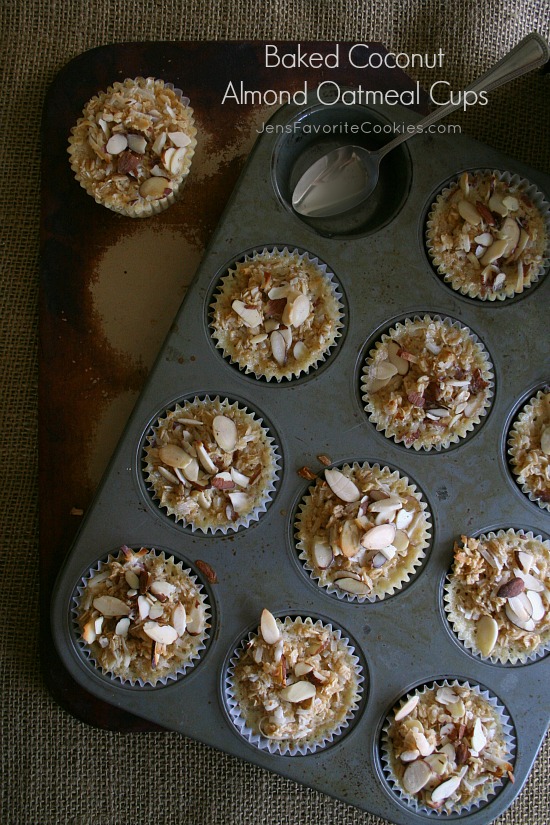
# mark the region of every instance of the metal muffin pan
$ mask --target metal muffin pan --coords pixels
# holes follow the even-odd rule
[[[407,110],[328,106],[301,110],[291,106],[278,110],[255,146],[130,419],[58,579],[51,607],[54,638],[63,662],[77,682],[100,699],[333,796],[400,825],[442,818],[418,814],[401,803],[384,780],[378,744],[385,716],[400,697],[417,685],[446,678],[477,683],[500,699],[510,717],[516,738],[515,783],[507,781],[488,804],[463,816],[442,817],[484,825],[507,809],[525,782],[548,725],[550,701],[550,655],[525,666],[497,666],[469,655],[449,631],[441,601],[442,584],[451,564],[453,541],[460,535],[511,526],[545,536],[550,532],[548,513],[523,495],[510,475],[505,448],[510,413],[531,390],[548,380],[547,318],[550,278],[545,277],[518,298],[498,303],[475,301],[452,291],[433,271],[423,242],[425,216],[435,193],[462,170],[489,167],[519,172],[550,196],[550,178],[480,143],[460,135],[418,136],[387,158],[374,206],[344,218],[306,221],[291,212],[287,196],[305,161],[350,138],[332,128],[346,121],[415,122]],[[200,661],[184,678],[153,690],[129,688],[92,670],[79,649],[71,617],[71,597],[83,573],[122,544],[157,547],[173,553],[194,569],[197,558],[208,562],[216,571],[219,582],[208,587],[213,617],[210,641]],[[228,718],[223,694],[224,668],[237,643],[256,627],[264,606],[278,616],[297,615],[335,623],[357,646],[365,677],[363,702],[351,728],[328,748],[306,756],[276,756],[245,742]],[[305,464],[319,473],[321,452],[337,464],[367,461],[397,468],[416,482],[432,514],[431,543],[419,571],[405,588],[383,601],[358,603],[335,598],[316,586],[297,558],[293,520],[299,501],[309,485],[296,472]],[[231,397],[265,417],[281,456],[279,479],[271,503],[255,524],[227,535],[194,532],[175,523],[153,504],[142,478],[141,449],[153,416],[178,400],[196,395]],[[396,318],[426,313],[455,317],[481,337],[494,367],[494,395],[489,413],[472,435],[446,451],[414,452],[378,432],[363,409],[359,380],[368,342]],[[230,263],[255,248],[276,247],[300,248],[321,259],[335,275],[345,297],[345,327],[327,362],[300,379],[267,382],[248,376],[224,359],[210,336],[208,305],[216,285]],[[314,141],[292,125],[310,118],[333,129]]]

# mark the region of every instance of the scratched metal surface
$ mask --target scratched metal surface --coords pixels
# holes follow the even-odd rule
[[[460,820],[483,825],[504,811],[522,788],[547,727],[550,701],[550,656],[524,667],[502,667],[484,663],[466,653],[449,632],[441,608],[441,586],[451,561],[453,541],[459,534],[510,526],[548,535],[548,515],[528,500],[508,477],[503,442],[511,413],[522,398],[548,379],[546,316],[550,286],[548,276],[520,298],[502,304],[476,303],[457,295],[440,282],[429,265],[423,246],[423,221],[434,192],[459,170],[482,167],[505,168],[528,177],[550,195],[550,178],[466,137],[422,136],[410,142],[401,159],[411,172],[402,206],[384,227],[366,215],[367,234],[352,225],[348,236],[327,237],[304,223],[282,204],[273,186],[273,158],[281,137],[264,134],[251,155],[134,410],[105,477],[58,579],[52,604],[52,624],[60,658],[75,681],[101,700],[165,727],[174,729],[403,825],[427,821],[396,802],[382,780],[378,754],[379,729],[388,708],[413,685],[438,678],[459,677],[482,685],[498,696],[510,714],[517,738],[515,784],[507,783],[490,804]],[[211,588],[215,609],[211,645],[202,662],[181,681],[157,691],[119,687],[90,670],[77,651],[69,620],[69,604],[75,584],[96,558],[123,543],[163,547],[192,563],[199,557],[214,566],[220,582]],[[309,615],[333,621],[355,641],[366,668],[366,700],[351,731],[326,751],[300,758],[272,756],[245,743],[228,721],[223,702],[222,675],[227,654],[256,622],[265,605],[277,615]],[[308,485],[295,472],[303,464],[318,468],[316,455],[327,452],[334,463],[366,460],[396,467],[413,479],[425,493],[434,518],[429,558],[412,584],[394,597],[375,604],[349,604],[317,590],[297,561],[292,525],[294,509]],[[226,537],[198,535],[176,525],[152,504],[142,484],[139,446],[151,420],[178,397],[207,393],[232,397],[266,417],[282,455],[282,473],[272,505],[254,526]],[[344,289],[348,310],[346,332],[328,363],[304,380],[274,385],[248,378],[224,361],[209,337],[207,304],[215,283],[230,261],[252,248],[282,244],[307,250],[328,264]],[[360,399],[359,374],[367,343],[377,329],[388,326],[393,318],[422,312],[446,314],[468,325],[486,345],[495,369],[495,396],[490,413],[475,435],[454,449],[437,454],[414,453],[379,434],[365,417]],[[283,124],[299,113],[292,107],[277,112],[272,123]],[[401,110],[398,114],[411,123],[415,117]]]

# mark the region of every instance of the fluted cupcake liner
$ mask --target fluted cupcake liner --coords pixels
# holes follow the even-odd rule
[[[287,756],[301,756],[317,752],[330,746],[345,734],[358,710],[362,695],[364,678],[360,662],[349,640],[330,624],[308,618],[292,618],[287,616],[282,622],[283,633],[295,627],[307,629],[315,628],[328,630],[332,637],[332,644],[336,650],[344,654],[352,674],[344,708],[339,713],[340,718],[328,725],[321,719],[311,733],[300,738],[279,738],[263,735],[261,728],[261,718],[256,724],[248,718],[243,699],[239,695],[239,686],[236,682],[235,670],[244,654],[252,642],[259,634],[251,631],[233,652],[223,678],[223,689],[226,706],[231,720],[238,732],[245,740],[258,749],[267,751],[272,754]]]
[[[110,554],[91,568],[76,587],[72,600],[71,611],[77,647],[86,663],[116,684],[135,687],[159,687],[180,679],[197,664],[206,648],[211,619],[210,606],[202,586],[189,567],[184,570],[183,563],[161,551],[150,548],[146,553],[158,560],[169,585],[178,582],[181,589],[184,579],[187,592],[182,598],[188,603],[186,611],[183,601],[185,622],[189,622],[194,608],[200,610],[200,623],[198,628],[193,628],[193,635],[187,630],[174,641],[164,646],[167,650],[161,653],[160,662],[153,666],[152,659],[153,639],[142,642],[147,648],[147,665],[144,656],[129,649],[125,641],[127,637],[116,633],[116,629],[106,634],[104,629],[105,619],[101,620],[101,611],[97,611],[102,625],[97,633],[92,629],[92,639],[87,636],[91,629],[82,624],[82,617],[91,611],[93,601],[85,608],[83,602],[92,597],[88,587],[101,585],[102,580],[110,579],[113,563],[125,564],[131,548],[125,548],[117,554]],[[113,638],[118,635],[114,663],[102,662],[100,651],[103,647],[102,638],[108,648],[109,634]],[[133,606],[128,616],[142,625],[145,620],[139,622],[140,616],[138,591],[134,593],[128,583],[129,595],[125,601],[130,601]],[[129,568],[139,577],[139,567]],[[99,596],[104,597],[109,593],[97,591]],[[136,550],[136,556],[141,559],[140,552]],[[136,676],[136,670],[143,674]]]
[[[344,320],[344,310],[341,293],[333,273],[315,257],[296,249],[290,250],[286,247],[268,247],[246,256],[244,261],[236,263],[220,281],[210,307],[212,336],[223,357],[246,374],[269,381],[293,380],[307,374],[318,367],[328,358],[341,336]],[[309,278],[314,280],[307,290],[310,306],[308,319],[297,327],[281,322],[282,310],[276,306],[277,298],[263,303],[262,315],[270,314],[255,326],[249,327],[244,322],[231,331],[231,320],[238,317],[233,310],[234,300],[240,300],[247,284],[240,282],[243,269],[260,262],[269,272],[269,266],[303,266],[310,271]],[[273,317],[281,323],[273,330],[264,328],[264,323],[268,324]],[[252,307],[263,291],[265,300],[268,290],[261,289],[255,297]],[[324,308],[323,315],[318,317],[320,307]],[[273,339],[275,333],[279,337],[277,343]]]
[[[159,79],[138,77],[117,82],[89,100],[76,124],[71,131],[68,148],[72,170],[81,187],[99,204],[128,217],[142,218],[163,212],[178,199],[189,173],[197,142],[192,109],[182,91]],[[141,104],[146,100],[154,107],[144,114],[142,123],[129,122],[127,140],[134,140],[122,162],[123,148],[106,149],[110,140],[122,131],[111,132],[111,125],[120,125],[118,105],[115,112],[100,112],[107,115],[95,121],[96,109],[102,106],[109,108],[109,98],[127,95],[127,109],[131,110],[136,98],[141,97],[140,108],[134,108],[133,119],[142,114]],[[155,151],[152,158],[145,154],[149,149],[148,145],[134,142],[144,137],[155,124],[164,120],[165,127],[154,141]],[[136,170],[146,157],[145,177],[138,179]],[[171,138],[170,134],[185,135],[184,140]]]
[[[497,698],[487,690],[468,681],[443,679],[427,683],[407,694],[387,717],[382,731],[381,744],[381,757],[383,773],[390,789],[401,801],[417,813],[440,819],[452,814],[466,815],[480,809],[502,789],[504,780],[513,767],[513,753],[515,749],[515,736],[507,711]],[[414,703],[417,697],[420,703],[433,692],[445,688],[449,689],[458,688],[471,692],[484,709],[484,722],[486,726],[490,717],[496,729],[492,740],[488,740],[488,745],[499,737],[501,754],[485,755],[486,762],[494,768],[494,773],[487,771],[488,777],[475,786],[475,778],[466,780],[467,764],[462,769],[466,768],[460,784],[470,798],[463,802],[459,798],[453,800],[453,793],[437,803],[437,807],[432,807],[412,793],[407,791],[403,784],[403,777],[396,773],[396,764],[403,772],[410,762],[401,763],[394,755],[392,741],[393,728],[396,723],[395,716],[403,708],[406,715],[408,702]],[[470,741],[466,751],[466,762],[469,758],[472,747]],[[459,775],[461,771],[457,765],[451,775]],[[433,752],[444,752],[440,743]],[[481,753],[482,760],[484,755],[482,748]]]
[[[550,390],[547,386],[544,390],[540,390],[521,409],[512,423],[508,436],[508,462],[515,480],[525,495],[542,509],[550,511],[550,482],[549,478],[550,456],[542,448],[542,436],[545,429],[549,434],[544,437],[550,441]],[[543,498],[535,483],[540,479],[547,487],[548,499]],[[522,469],[518,469],[521,461]]]
[[[474,598],[475,607],[461,609],[461,595],[464,591],[468,597],[476,593],[476,582],[469,583],[459,581],[453,570],[448,576],[444,588],[444,608],[451,628],[468,652],[482,660],[509,666],[522,665],[538,660],[546,655],[550,649],[550,604],[545,594],[550,586],[550,542],[530,532],[518,531],[511,528],[476,536],[482,547],[481,555],[490,569],[500,562],[484,545],[489,542],[501,542],[509,548],[508,553],[513,563],[506,576],[496,575],[499,581],[490,589],[494,590],[522,572],[516,554],[521,551],[533,556],[536,552],[535,564],[544,565],[545,573],[541,578],[534,576],[540,584],[532,583],[538,587],[536,600],[541,599],[546,608],[546,619],[532,631],[527,631],[517,626],[507,618],[505,598],[497,611],[491,610]],[[497,634],[502,635],[506,629],[517,637],[498,642],[498,636],[490,654],[485,656],[480,647],[478,621],[483,617],[490,617],[499,625]],[[521,641],[524,636],[532,638],[536,643],[526,648]],[[483,584],[487,579],[487,574],[482,574],[479,579]],[[529,592],[529,587],[526,583],[524,590]]]
[[[178,403],[161,414],[147,434],[143,458],[143,471],[146,485],[155,503],[178,523],[195,531],[226,534],[244,528],[257,521],[267,509],[278,482],[280,466],[280,456],[274,439],[255,412],[228,399],[206,395]],[[201,443],[203,427],[191,423],[196,416],[196,421],[213,421],[215,415],[230,418],[235,424],[237,438],[233,449],[225,454],[241,455],[236,459],[241,469],[230,467],[224,471],[213,464],[207,471],[209,457],[200,457],[196,450],[200,476],[194,481],[185,478],[181,469],[165,464],[157,453],[164,443],[174,444],[181,452],[183,444]],[[212,458],[219,458],[225,451],[217,445]],[[256,478],[243,472],[244,468],[258,474]],[[183,439],[183,433],[192,431],[191,438]],[[162,432],[169,441],[158,441]],[[255,466],[250,468],[244,463],[253,461]],[[254,443],[258,444],[257,451],[253,449]]]
[[[378,430],[387,437],[417,451],[444,450],[464,438],[477,427],[490,409],[494,383],[493,367],[488,352],[476,334],[469,328],[454,319],[437,315],[406,318],[381,335],[369,352],[362,373],[361,388],[365,411]],[[389,361],[388,348],[391,343],[401,346],[403,338],[431,325],[443,330],[448,334],[452,331],[459,333],[461,339],[471,350],[473,375],[478,370],[480,380],[484,382],[481,398],[477,403],[467,400],[461,405],[464,409],[452,415],[449,424],[438,424],[445,416],[433,421],[425,422],[432,410],[427,409],[428,414],[420,421],[412,418],[407,427],[396,414],[399,410],[397,400],[395,412],[378,398],[385,390],[392,391],[392,382],[403,377],[397,372],[387,382],[378,387],[373,374]],[[457,398],[471,384],[471,380],[449,379],[447,383],[456,385]],[[411,411],[417,406],[423,410],[423,400],[420,396],[415,403],[407,396]],[[456,342],[452,343],[446,357],[454,358],[456,354]],[[434,357],[439,354],[425,346],[424,351]],[[434,408],[441,407],[442,402],[434,402]],[[459,375],[462,368],[459,361],[457,369]],[[426,381],[434,377],[423,375]],[[424,427],[424,432],[420,432],[420,426]]]
[[[413,497],[419,505],[417,513],[423,516],[417,525],[413,520],[403,528],[410,540],[404,555],[396,555],[397,564],[393,566],[389,560],[380,570],[387,568],[386,574],[375,579],[368,593],[347,592],[338,586],[336,578],[330,578],[335,573],[334,562],[324,569],[320,569],[313,557],[315,541],[321,531],[323,541],[327,540],[325,525],[319,522],[319,510],[321,506],[317,500],[316,492],[318,481],[301,500],[295,522],[295,528],[300,560],[312,579],[329,594],[346,601],[367,602],[380,601],[395,594],[413,579],[424,562],[430,539],[431,515],[426,502],[414,483],[397,471],[375,464],[354,462],[353,465],[346,464],[337,468],[349,478],[354,479],[358,472],[367,473],[370,480],[390,494],[397,495],[405,499]],[[346,578],[346,570],[361,577],[363,566],[360,562],[356,563],[345,561],[346,567],[338,571],[339,579]],[[412,541],[406,530],[411,527],[415,537]],[[334,507],[342,504],[334,494]],[[337,556],[342,561],[346,560],[344,556]]]
[[[481,275],[484,267],[481,263],[478,268],[468,255],[476,257],[477,246],[470,249],[470,243],[466,242],[467,253],[465,249],[455,250],[464,258],[452,265],[443,259],[448,250],[440,252],[434,247],[439,236],[438,222],[444,219],[445,208],[449,206],[449,201],[456,195],[455,209],[462,193],[461,184],[461,176],[449,183],[440,193],[433,204],[428,216],[426,234],[426,240],[428,253],[437,271],[451,288],[471,298],[492,301],[502,301],[520,294],[539,280],[550,264],[550,205],[543,194],[536,185],[516,174],[506,171],[482,169],[463,173],[470,175],[482,176],[505,183],[510,189],[509,196],[528,199],[530,206],[523,205],[523,211],[535,208],[540,216],[540,222],[546,236],[538,240],[536,257],[540,259],[535,265],[529,264],[529,272],[523,277],[523,267],[518,271],[516,260],[516,273],[511,272],[511,263],[504,266],[506,278],[502,286],[496,289],[483,286]],[[464,272],[469,265],[478,276],[465,280]],[[489,274],[497,277],[501,269],[496,266],[496,271]],[[446,244],[452,235],[447,231]],[[483,234],[480,228],[475,237]],[[479,260],[484,255],[479,249]]]

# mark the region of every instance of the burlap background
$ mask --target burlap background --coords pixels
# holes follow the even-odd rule
[[[317,823],[381,825],[383,821],[173,734],[122,735],[94,730],[76,721],[53,702],[42,683],[38,663],[37,492],[37,327],[39,188],[39,123],[45,89],[66,61],[92,46],[118,41],[202,39],[315,39],[380,40],[392,49],[417,52],[445,50],[447,75],[454,88],[478,74],[532,29],[550,37],[550,5],[548,0],[463,0],[457,5],[439,0],[363,0],[273,0],[263,11],[255,0],[150,0],[142,3],[137,0],[13,0],[0,5],[2,111],[0,196],[2,205],[1,270],[1,343],[3,386],[1,409],[0,452],[4,469],[0,476],[2,543],[0,559],[0,641],[2,653],[2,769],[0,822],[4,825],[19,823],[70,823],[74,825],[126,825],[133,823],[229,824],[240,821],[282,825]],[[461,121],[470,134],[550,173],[550,75],[535,74],[493,95],[490,107],[475,110]],[[497,821],[503,825],[545,825],[549,820],[550,750],[548,738],[525,789],[511,809]]]

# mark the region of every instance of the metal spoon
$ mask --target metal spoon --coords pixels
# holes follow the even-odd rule
[[[325,217],[340,214],[360,204],[372,193],[378,182],[380,162],[386,154],[421,130],[425,129],[463,106],[462,98],[458,103],[450,103],[440,107],[417,123],[415,132],[401,134],[377,151],[371,151],[356,145],[345,145],[329,152],[311,165],[301,177],[293,191],[292,205],[296,212],[304,216]],[[550,57],[549,45],[537,33],[531,33],[522,40],[503,58],[467,88],[465,92],[491,91],[544,64]]]

